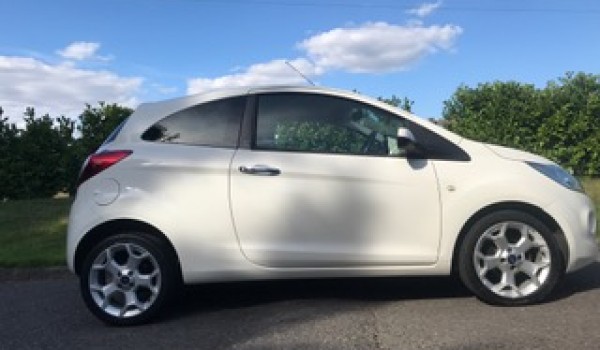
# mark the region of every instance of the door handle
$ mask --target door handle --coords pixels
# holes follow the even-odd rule
[[[275,176],[281,174],[281,173],[280,169],[275,168],[263,165],[256,165],[251,167],[241,166],[239,167],[239,171],[242,173],[251,175],[270,176]]]

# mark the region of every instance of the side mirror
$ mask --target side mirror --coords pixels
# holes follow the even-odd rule
[[[405,148],[412,144],[416,144],[416,140],[414,136],[410,130],[406,128],[399,128],[397,132],[398,147],[403,148]]]
[[[409,129],[405,128],[399,128],[397,132],[397,141],[398,147],[404,150],[407,158],[412,159],[422,159],[426,158],[426,154],[425,150],[420,147],[415,138],[413,134]]]

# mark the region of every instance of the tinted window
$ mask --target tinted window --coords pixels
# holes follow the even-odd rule
[[[241,121],[245,106],[246,97],[234,97],[205,103],[185,109],[168,116],[155,124],[143,133],[142,139],[149,141],[184,144],[205,145],[219,147],[236,147],[237,145]]]
[[[431,159],[466,161],[471,160],[468,154],[458,146],[439,135],[419,125],[409,122],[411,123],[407,123],[407,127],[413,134],[420,148],[423,152],[426,158]]]
[[[341,98],[312,94],[290,93],[260,95],[258,102],[255,147],[263,149],[271,149],[289,151],[359,154],[374,155],[399,155],[402,151],[398,148],[397,139],[397,129],[403,125],[403,121],[395,115],[355,101]]]

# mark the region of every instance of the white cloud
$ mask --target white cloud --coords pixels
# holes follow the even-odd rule
[[[432,26],[426,27],[419,23],[407,25],[394,25],[383,22],[375,22],[352,28],[338,28],[315,35],[299,43],[298,47],[306,51],[309,57],[316,63],[317,67],[325,70],[336,69],[357,73],[377,73],[404,70],[424,56],[440,50],[450,50],[456,39],[462,32],[462,28],[456,25]]]
[[[305,54],[290,63],[308,78],[313,78],[335,70],[353,73],[384,73],[405,70],[425,56],[441,51],[451,51],[457,39],[463,31],[460,26],[450,24],[426,26],[419,20],[402,25],[396,25],[383,22],[369,22],[362,25],[336,28],[325,32],[315,34],[295,45]],[[277,59],[262,63],[255,64],[245,68],[235,67],[227,74],[216,78],[202,77],[192,78],[187,81],[187,93],[192,94],[218,88],[231,87],[282,84],[298,84],[306,82],[299,74],[286,65],[286,59]],[[441,2],[429,5],[437,7]]]
[[[380,73],[404,70],[426,55],[442,50],[451,50],[457,38],[462,32],[462,28],[456,25],[432,26],[425,26],[420,22],[413,22],[406,25],[394,25],[382,22],[364,24],[356,27],[336,28],[326,32],[316,34],[298,43],[297,47],[304,51],[308,57],[298,58],[289,62],[308,78],[316,77],[335,69],[355,73]],[[255,64],[245,68],[235,67],[230,74],[215,78],[198,77],[188,80],[187,94],[191,94],[217,88],[260,85],[285,84],[297,84],[306,82],[300,75],[287,66],[284,59],[278,59],[267,62]]]
[[[100,47],[100,44],[95,42],[73,42],[65,48],[56,52],[64,58],[68,59],[77,60],[84,60],[92,58],[103,58],[105,57],[96,56],[96,53]]]
[[[165,95],[169,95],[174,94],[178,91],[177,87],[171,86],[167,86],[157,83],[151,83],[149,86],[152,90],[160,94]]]
[[[407,13],[410,14],[415,15],[421,18],[423,18],[429,15],[437,9],[442,5],[442,1],[438,1],[434,3],[425,3],[413,9],[408,10]]]
[[[301,76],[286,64],[284,59],[277,59],[264,63],[254,64],[245,69],[240,69],[236,67],[236,73],[222,76],[217,78],[196,78],[188,80],[187,94],[191,94],[198,93],[212,89],[227,87],[233,87],[252,86],[282,84],[298,84],[306,82]],[[309,78],[317,76],[323,73],[322,69],[314,65],[305,58],[299,58],[288,62]]]
[[[48,113],[52,116],[63,115],[74,117],[83,111],[85,103],[94,104],[99,101],[105,101],[134,107],[137,103],[136,94],[141,85],[143,80],[137,77],[121,77],[112,72],[80,69],[76,67],[71,63],[65,63],[52,65],[30,57],[0,56],[0,103],[6,114],[11,117],[11,121],[20,122],[23,111],[28,106],[34,106],[38,115]]]

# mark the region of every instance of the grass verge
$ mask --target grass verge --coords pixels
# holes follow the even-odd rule
[[[0,202],[0,267],[29,267],[65,265],[65,240],[69,210],[71,203],[71,198],[47,199],[20,200]]]

